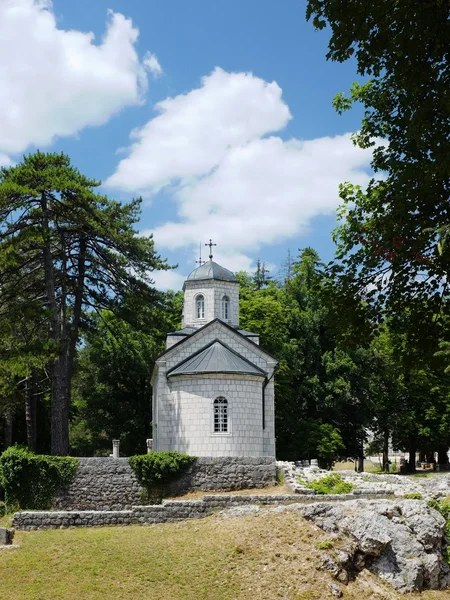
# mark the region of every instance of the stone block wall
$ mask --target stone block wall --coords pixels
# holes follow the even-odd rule
[[[15,528],[21,530],[54,529],[72,527],[109,526],[164,523],[205,517],[215,511],[243,505],[271,505],[275,506],[289,503],[304,504],[330,502],[344,502],[355,498],[354,494],[315,496],[309,489],[306,493],[290,495],[206,495],[201,500],[193,501],[186,501],[168,500],[159,505],[133,506],[131,510],[113,511],[63,511],[21,512],[15,513],[13,523]],[[378,496],[359,494],[357,498],[371,499]]]
[[[276,463],[274,459],[267,457],[244,458],[240,457],[199,457],[178,479],[169,485],[170,495],[182,494],[189,490],[215,490],[228,491],[251,488],[262,488],[274,484],[276,480]]]
[[[60,493],[53,503],[53,508],[58,510],[99,511],[129,511],[133,505],[140,505],[142,501],[141,493],[142,489],[126,458],[115,459],[108,457],[102,458],[81,458],[79,468],[71,485]],[[269,458],[237,458],[227,457],[209,458],[203,457],[197,459],[180,477],[165,486],[165,496],[171,496],[185,493],[191,490],[216,490],[227,491],[248,488],[261,488],[273,484],[276,479],[276,462]]]
[[[124,510],[142,502],[141,495],[141,487],[126,458],[115,459],[108,457],[97,457],[93,458],[79,458],[80,464],[74,480],[71,485],[60,493],[53,503],[53,508],[65,510]]]

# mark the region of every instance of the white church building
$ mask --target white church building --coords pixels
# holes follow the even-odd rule
[[[174,450],[196,456],[219,457],[275,457],[274,386],[274,370],[277,364],[276,359],[259,346],[259,335],[239,329],[239,283],[233,273],[214,262],[210,253],[210,260],[193,271],[184,283],[184,303],[182,329],[168,334],[165,351],[156,361],[152,378],[153,396],[153,451]]]

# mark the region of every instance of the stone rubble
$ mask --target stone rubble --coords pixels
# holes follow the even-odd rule
[[[441,498],[450,494],[450,474],[443,473],[430,477],[410,477],[403,475],[391,474],[359,473],[349,470],[337,471],[342,478],[356,486],[352,493],[358,495],[388,496],[392,495],[396,497],[403,498],[405,494],[420,493],[424,499]],[[295,462],[277,461],[277,469],[283,473],[286,485],[295,493],[307,493],[311,491],[298,481],[308,482],[327,476],[331,472],[316,467],[304,466],[302,461]]]

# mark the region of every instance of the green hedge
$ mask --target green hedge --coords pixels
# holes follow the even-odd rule
[[[168,452],[151,452],[147,454],[129,457],[129,463],[134,471],[139,482],[145,491],[143,500],[150,500],[155,501],[163,495],[165,485],[174,479],[189,467],[195,459],[195,457],[174,451]]]
[[[35,454],[26,448],[18,446],[11,446],[0,457],[0,483],[5,490],[5,500],[8,507],[17,506],[22,509],[29,509],[44,510],[50,508],[52,501],[59,489],[69,484],[74,478],[79,462],[76,458],[68,457],[60,457]]]

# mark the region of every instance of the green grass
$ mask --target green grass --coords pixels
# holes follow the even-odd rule
[[[329,547],[330,541],[326,534],[293,512],[277,513],[264,512],[253,516],[225,519],[215,516],[205,519],[149,526],[90,528],[28,532],[17,532],[15,541],[20,545],[19,549],[0,552],[1,600],[297,600],[309,598],[330,599],[329,584],[333,581],[329,573],[320,569],[323,554]],[[365,572],[355,582],[343,587],[346,600],[383,599],[403,600],[404,596],[395,592],[372,574]],[[413,597],[433,600],[447,600],[447,592]]]

